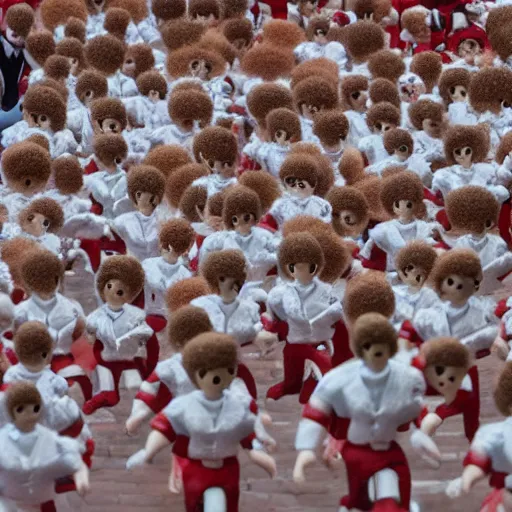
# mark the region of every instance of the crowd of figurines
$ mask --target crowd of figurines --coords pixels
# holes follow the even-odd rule
[[[460,475],[454,475],[446,493],[455,500],[487,476],[492,489],[481,509],[512,512],[512,433],[510,420],[480,426],[479,357],[496,358],[495,404],[504,417],[512,416],[512,300],[494,300],[512,269],[511,197],[512,175],[512,4],[456,1],[435,6],[388,0],[331,0],[323,6],[312,0],[255,2],[242,0],[43,0],[41,4],[5,2],[1,46],[0,328],[2,333],[0,418],[0,510],[55,512],[55,493],[88,493],[95,446],[86,417],[120,402],[120,385],[138,389],[124,429],[132,436],[150,421],[151,429],[144,446],[127,460],[127,470],[135,471],[172,446],[171,491],[183,494],[186,511],[238,512],[240,471],[237,455],[241,445],[253,463],[276,476],[272,418],[257,405],[257,386],[239,348],[252,343],[263,356],[282,344],[283,377],[258,402],[296,395],[302,411],[295,442],[297,456],[292,478],[300,484],[322,445],[325,459],[343,458],[349,492],[340,501],[340,511],[415,512],[408,461],[397,440],[397,432],[410,431],[413,449],[433,467],[442,465],[435,435],[447,417],[461,416],[469,448]],[[88,315],[65,293],[64,276],[79,272],[93,281],[95,310]],[[84,346],[95,363],[86,366],[75,348]],[[171,345],[174,354],[166,359],[160,355],[160,344]],[[428,408],[425,396],[437,396],[442,404]]]

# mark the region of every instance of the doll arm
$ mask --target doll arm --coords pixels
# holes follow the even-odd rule
[[[497,168],[496,175],[496,179],[498,184],[508,188],[512,183],[512,159],[509,153],[505,158],[502,165]]]
[[[90,491],[89,470],[86,464],[83,461],[80,469],[74,473],[73,478],[76,488],[77,493],[82,497]]]
[[[257,465],[263,469],[269,474],[271,478],[275,478],[277,474],[276,462],[274,458],[268,454],[261,450],[252,449],[248,451],[249,458],[252,462]]]
[[[499,331],[498,325],[489,325],[461,339],[461,343],[467,347],[470,351],[478,357],[479,356],[487,355]]]
[[[0,291],[9,295],[13,292],[14,286],[8,265],[4,262],[0,260]]]

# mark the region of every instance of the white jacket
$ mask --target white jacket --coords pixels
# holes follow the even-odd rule
[[[222,192],[231,186],[237,184],[237,178],[224,178],[217,174],[209,174],[208,176],[204,176],[197,179],[192,183],[192,186],[204,187],[207,191],[207,196],[210,197],[217,193]]]
[[[98,171],[92,174],[84,176],[84,182],[86,187],[90,192],[93,198],[102,205],[103,209],[102,215],[111,220],[114,216],[114,204],[127,196],[127,188],[126,173],[122,168],[117,168],[114,172],[110,173],[107,171]]]
[[[130,77],[123,74],[119,69],[116,73],[107,77],[108,89],[108,96],[116,98],[124,98],[138,95],[138,89],[134,80]]]
[[[156,211],[150,216],[146,216],[138,211],[134,211],[120,215],[115,218],[113,228],[123,240],[129,253],[141,261],[158,256],[160,252],[159,248],[158,229],[158,220]]]
[[[390,321],[398,332],[405,320],[412,320],[415,316],[417,311],[430,307],[440,301],[439,297],[435,291],[427,286],[424,286],[415,293],[411,293],[407,285],[401,283],[393,286],[393,290],[395,297],[395,311]]]
[[[253,159],[259,163],[261,167],[275,177],[279,179],[279,173],[281,166],[290,152],[291,147],[287,146],[283,146],[274,142],[264,142],[258,145]]]
[[[358,148],[366,157],[370,165],[377,163],[385,159],[389,156],[387,152],[384,147],[383,139],[382,135],[378,134],[371,134],[359,140]]]
[[[329,202],[319,196],[313,195],[306,198],[301,198],[289,194],[288,193],[274,202],[269,212],[281,229],[285,222],[299,215],[310,215],[318,218],[327,223],[331,223],[332,208]]]
[[[163,126],[171,124],[171,121],[168,112],[168,108],[167,101],[161,100],[155,103],[145,96],[138,96],[127,98],[123,100],[127,113],[133,117],[137,124],[141,125],[150,130],[154,130]]]
[[[432,138],[424,131],[418,131],[413,134],[414,148],[414,153],[422,155],[424,159],[429,162],[444,160],[445,156],[443,139]]]
[[[352,110],[348,110],[344,112],[349,122],[349,132],[347,138],[347,144],[358,148],[359,141],[363,138],[372,134],[367,124],[366,119],[366,113],[363,113]]]

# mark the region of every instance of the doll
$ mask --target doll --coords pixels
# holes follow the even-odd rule
[[[250,20],[243,18],[240,19],[236,18],[225,20],[222,27],[222,33],[226,38],[239,52],[241,58],[245,52],[251,45],[253,41],[253,28]],[[240,62],[236,65],[236,60],[231,69],[235,69],[239,68]],[[268,27],[274,21],[270,20],[264,27]],[[299,31],[300,35],[299,41],[302,41],[302,31]],[[294,48],[297,44],[292,44]]]
[[[103,24],[103,29],[109,34],[114,36],[122,42],[124,42],[127,37],[127,29],[131,21],[129,12],[125,9],[117,7],[109,7],[105,13]]]
[[[168,51],[171,52],[189,45],[197,43],[206,30],[206,26],[199,22],[183,18],[172,20],[164,24],[160,29],[162,42]]]
[[[359,140],[358,148],[364,155],[369,164],[377,163],[386,158],[387,153],[384,147],[382,137],[385,132],[400,125],[400,110],[388,102],[380,102],[372,105],[368,110],[366,120],[368,126],[372,134]]]
[[[40,83],[45,85],[47,80],[51,79],[57,82],[59,87],[66,91],[67,106],[68,110],[73,110],[79,106],[79,101],[74,92],[76,79],[71,74],[71,65],[69,60],[65,56],[54,54],[47,58],[43,68],[45,79]]]
[[[204,24],[209,27],[213,27],[217,25],[219,21],[221,7],[219,2],[215,0],[192,0],[189,4],[188,10],[189,12],[189,16],[194,20]]]
[[[315,450],[333,417],[345,427],[335,432],[339,439],[345,439],[341,453],[346,466],[349,483],[349,493],[341,499],[341,507],[346,509],[409,510],[411,487],[410,473],[406,457],[396,439],[396,431],[408,428],[409,423],[417,418],[422,409],[425,386],[421,372],[391,359],[397,350],[397,334],[385,317],[375,313],[370,313],[360,317],[354,325],[351,343],[357,358],[337,368],[323,377],[304,410],[297,432],[295,444],[298,454],[294,470],[294,481],[301,482],[305,481],[304,468],[316,460]],[[415,449],[421,453],[428,453],[440,461],[440,453],[434,443],[418,429],[411,436]],[[386,392],[392,394],[394,398],[392,407],[387,408]],[[383,485],[376,486],[377,478]],[[368,463],[361,466],[361,459]],[[372,424],[379,428],[370,429]]]
[[[55,53],[56,45],[51,32],[43,30],[44,31],[33,31],[26,37],[25,44],[26,50],[37,66],[33,68],[28,76],[28,84],[31,85],[43,80],[45,76],[43,68],[46,60]]]
[[[157,146],[148,152],[142,164],[157,168],[163,175],[166,179],[171,175],[178,171],[183,166],[192,163],[192,160],[190,154],[178,144],[173,144],[169,145],[163,145]]]
[[[86,318],[86,331],[94,342],[94,353],[97,363],[93,375],[93,397],[83,405],[83,412],[88,416],[101,407],[114,407],[119,401],[119,382],[123,372],[136,369],[142,378],[147,378],[158,361],[158,343],[152,330],[145,321],[146,312],[130,304],[144,288],[144,271],[140,263],[132,256],[111,256],[102,263],[97,275],[96,285],[98,293],[105,303]]]
[[[132,168],[127,176],[127,191],[132,207],[136,209],[116,216],[113,222],[113,229],[125,243],[128,251],[140,261],[158,256],[159,252],[158,243],[158,220],[156,210],[163,197],[165,188],[165,180],[161,173],[155,168],[141,165]],[[114,205],[114,215],[120,208],[120,201]]]
[[[442,60],[440,55],[433,51],[423,51],[423,52],[415,54],[410,64],[410,71],[420,77],[425,86],[427,94],[432,94],[439,80],[442,70]]]
[[[427,285],[429,278],[437,257],[436,249],[421,239],[410,241],[396,253],[394,261],[398,279],[396,284],[393,284],[393,291],[395,295],[395,311],[390,321],[398,332],[404,322],[414,318],[416,311],[432,306],[438,299],[436,292]],[[411,348],[399,346],[400,349]],[[399,345],[402,340],[399,337]]]
[[[41,6],[40,10],[42,23],[46,29],[52,32],[56,41],[64,39],[65,27],[71,19],[78,19],[85,24],[88,14],[87,7],[83,1],[72,0],[69,2],[62,2],[62,0],[46,0]]]
[[[438,46],[444,42],[446,22],[443,15],[436,9],[431,10],[421,5],[417,5],[406,9],[402,12],[401,21],[402,30],[399,38],[407,45],[406,50],[409,55],[415,55],[423,52],[436,50]]]
[[[28,88],[28,75],[30,71],[30,67],[23,49],[26,39],[34,22],[34,10],[28,5],[23,3],[10,6],[5,14],[5,34],[0,35],[2,44],[0,51],[2,55],[0,69],[0,74],[2,86],[1,95],[2,99],[1,128],[7,127],[22,119],[21,112],[19,109],[20,98]]]
[[[469,111],[468,97],[469,87],[471,79],[471,73],[466,69],[458,67],[444,70],[439,81],[439,93],[448,111],[448,119],[451,124],[471,124],[472,119],[476,124],[476,116]]]
[[[44,191],[51,174],[51,162],[50,155],[40,146],[31,142],[22,142],[11,146],[3,151],[1,160],[2,172],[2,177],[5,182],[7,195],[3,198],[3,202],[7,208],[11,222],[16,223],[19,214],[37,195]]]
[[[314,142],[315,140],[313,133],[313,121],[315,114],[324,110],[329,110],[337,107],[338,103],[338,93],[335,85],[328,81],[319,77],[312,76],[298,83],[293,90],[293,98],[296,111],[299,113],[302,130],[302,140]]]
[[[359,140],[371,134],[370,130],[366,122],[366,117],[369,83],[368,78],[362,75],[351,75],[344,78],[341,83],[341,96],[345,114],[349,122],[349,132],[347,138],[347,144],[357,147]]]
[[[301,124],[299,116],[293,111],[283,108],[279,108],[271,111],[267,116],[266,123],[269,142],[262,143],[258,148],[254,158],[259,163],[263,169],[267,171],[274,177],[278,177],[280,167],[289,153],[292,144],[301,140]]]
[[[125,75],[120,71],[123,65],[125,54],[124,44],[111,34],[99,36],[89,40],[85,47],[85,54],[87,61],[91,67],[100,72],[107,78],[109,95],[116,98],[124,98],[137,95],[137,88],[135,82],[131,77]]]
[[[211,291],[207,282],[202,275],[198,275],[181,280],[169,287],[165,295],[166,304],[170,317],[181,308],[190,304],[191,301],[195,299],[209,294]]]
[[[444,159],[444,153],[443,134],[445,126],[444,110],[443,105],[428,99],[421,99],[409,105],[408,113],[411,124],[416,131],[413,134],[415,153],[422,155],[424,159],[438,167],[441,166]]]
[[[343,153],[349,132],[349,122],[347,117],[343,111],[339,109],[333,109],[320,112],[314,116],[313,134],[319,139],[323,154],[328,156],[335,168],[335,174],[337,169],[337,165]],[[343,185],[341,176],[337,175],[336,180],[337,184]]]
[[[419,76],[411,72],[407,72],[400,76],[398,83],[398,89],[400,94],[401,106],[402,122],[401,127],[410,130],[414,129],[410,119],[408,110],[411,104],[417,101],[426,93],[426,89],[425,85]]]
[[[377,163],[368,167],[365,172],[381,175],[388,167],[401,166],[406,170],[413,172],[419,176],[426,187],[431,186],[432,180],[431,164],[425,161],[422,155],[414,154],[414,142],[413,138],[408,131],[400,128],[395,128],[385,132],[383,136],[383,143],[385,151],[389,156]]]
[[[240,176],[239,175],[238,184],[249,188],[256,192],[260,201],[262,215],[266,215],[274,203],[282,194],[279,181],[269,174],[263,171],[254,171],[249,173],[245,173]]]
[[[0,294],[0,349],[2,365],[6,360],[8,364],[13,365],[17,363],[18,361],[14,348],[14,344],[12,340],[12,330],[14,318],[14,305],[9,293],[12,293],[13,287],[9,270],[5,262],[1,262],[6,266],[9,281],[6,281],[3,277],[1,285],[4,289]],[[3,374],[8,368],[2,368]],[[5,285],[10,283],[10,289]]]
[[[294,89],[296,85],[302,81],[313,76],[319,76],[325,79],[335,85],[337,84],[339,79],[338,74],[338,69],[335,62],[325,57],[318,57],[302,62],[295,67],[291,73],[291,88]]]
[[[274,458],[261,451],[253,450],[253,443],[256,419],[254,406],[249,396],[240,393],[239,389],[230,387],[236,374],[238,357],[236,341],[228,335],[216,333],[203,333],[188,342],[183,352],[183,365],[190,379],[198,389],[173,400],[152,425],[153,429],[147,439],[145,448],[131,457],[126,464],[128,468],[152,461],[156,454],[169,445],[173,444],[173,451],[187,458],[182,474],[186,511],[191,512],[204,505],[205,509],[224,509],[229,512],[237,512],[239,497],[239,466],[237,456],[240,443],[247,451],[251,460],[263,468],[273,477],[276,471]],[[187,443],[180,449],[181,438]],[[197,419],[191,421],[190,413]]]
[[[300,403],[306,403],[313,389],[306,393],[300,392],[303,386],[304,368],[306,361],[310,361],[324,375],[331,367],[330,357],[325,350],[319,350],[319,346],[329,341],[334,333],[333,325],[342,317],[341,303],[331,294],[330,286],[320,281],[317,276],[321,273],[325,262],[321,246],[310,233],[294,233],[286,237],[280,245],[278,254],[279,268],[287,280],[272,289],[269,293],[267,303],[267,313],[272,320],[287,322],[288,330],[285,349],[283,353],[284,375],[283,381],[271,387],[267,392],[267,397],[277,400],[286,395],[300,393]]]
[[[160,226],[158,237],[160,256],[145,259],[142,263],[145,274],[145,286],[144,290],[145,296],[145,310],[149,315],[147,321],[156,333],[160,331],[165,323],[166,312],[165,307],[165,292],[174,283],[192,276],[184,261],[195,240],[195,233],[189,222],[183,219],[176,218],[167,221]]]
[[[226,191],[222,213],[226,230],[215,233],[206,238],[200,249],[199,258],[200,264],[212,252],[227,249],[238,249],[243,252],[247,261],[247,282],[262,283],[268,273],[275,265],[277,261],[277,248],[278,242],[275,236],[267,230],[257,226],[261,216],[261,204],[258,194],[247,187],[238,185]]]
[[[486,31],[475,23],[471,23],[468,27],[459,29],[455,31],[446,38],[446,46],[447,54],[453,63],[452,66],[457,67],[464,68],[472,72],[478,71],[483,62],[482,57],[485,51],[489,49],[490,45],[488,39]]]
[[[403,59],[393,51],[389,50],[380,50],[380,51],[373,53],[368,60],[368,69],[370,72],[373,80],[380,78],[384,78],[390,81],[394,84],[396,84],[405,71],[405,65]]]
[[[84,45],[86,41],[86,26],[84,22],[80,18],[76,17],[69,17],[64,28],[64,38],[74,38]]]
[[[401,102],[398,90],[396,85],[388,80],[383,78],[378,78],[371,81],[369,89],[369,98],[368,105],[369,107],[382,102],[386,102],[391,104],[401,110]]]
[[[107,97],[95,99],[91,104],[90,111],[90,115],[95,135],[112,133],[113,134],[120,134],[127,128],[127,116],[126,109],[122,101],[117,98]]]
[[[0,473],[3,483],[3,489],[0,504],[5,510],[32,509],[51,507],[54,511],[55,480],[72,475],[78,494],[82,496],[89,491],[89,471],[80,454],[80,444],[75,440],[61,435],[38,423],[44,411],[44,403],[35,385],[29,382],[19,382],[9,387],[5,395],[5,404],[11,422],[0,429],[0,436],[3,448],[0,460]],[[39,457],[33,456],[37,446]]]
[[[152,71],[155,67],[155,58],[152,49],[148,44],[142,43],[129,45],[126,51],[124,63],[121,71],[126,75],[131,77],[136,80],[143,72]]]
[[[47,325],[53,340],[51,370],[65,378],[70,386],[75,382],[79,384],[86,401],[91,397],[91,384],[83,369],[76,364],[72,352],[72,345],[84,332],[84,315],[81,306],[76,302],[65,297],[57,291],[63,276],[64,268],[57,256],[47,251],[31,251],[23,259],[21,267],[21,276],[25,289],[31,297],[16,306],[14,326],[16,331],[25,321],[39,321]]]
[[[223,191],[236,183],[236,175],[238,156],[238,149],[235,136],[227,129],[214,126],[205,128],[194,137],[193,146],[193,152],[196,162],[201,163],[212,173],[207,176],[199,178],[192,183],[192,185],[206,188],[208,198],[216,193]]]
[[[185,148],[191,153],[192,141],[198,130],[207,126],[211,123],[213,112],[213,105],[211,99],[205,92],[192,89],[171,91],[168,106],[168,114],[172,123],[163,126],[155,130],[150,134],[149,139],[152,145],[161,144],[178,144]]]
[[[496,198],[500,204],[509,198],[508,190],[497,182],[496,170],[494,166],[485,162],[490,147],[489,132],[485,125],[471,126],[458,125],[449,128],[444,137],[444,147],[446,160],[449,166],[438,170],[434,175],[432,183],[432,191],[440,197],[445,199],[449,192],[465,185],[476,185],[486,187]]]
[[[67,59],[70,65],[70,72],[66,79],[66,84],[69,93],[68,102],[68,110],[73,110],[81,106],[80,101],[76,94],[76,85],[79,74],[87,67],[82,43],[74,38],[64,38],[56,47],[56,54]]]
[[[381,194],[382,205],[393,219],[376,225],[368,234],[368,240],[359,254],[363,261],[363,266],[380,270],[395,271],[394,261],[397,251],[403,247],[409,240],[422,239],[434,246],[433,231],[434,225],[423,220],[426,208],[423,202],[423,184],[417,175],[408,171],[402,171],[383,179]]]
[[[370,77],[370,73],[368,69],[368,61],[371,55],[383,49],[385,45],[385,32],[378,24],[368,21],[359,21],[345,27],[344,34],[344,46],[352,62],[352,73],[365,76]]]

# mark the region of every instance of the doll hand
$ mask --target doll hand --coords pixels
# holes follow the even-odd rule
[[[259,466],[263,469],[269,474],[271,478],[275,478],[277,474],[277,470],[276,463],[273,457],[262,451],[256,450],[249,450],[249,457],[253,463]]]
[[[146,456],[147,454],[145,449],[141,449],[128,458],[127,462],[126,463],[126,470],[130,470],[136,467],[146,464]]]
[[[441,464],[441,454],[435,442],[421,430],[416,429],[411,436],[411,444],[413,448],[428,464],[437,469]]]
[[[137,434],[138,431],[144,420],[144,416],[139,416],[133,415],[135,416],[130,416],[127,420],[125,426],[125,430],[127,434],[127,435],[131,436]]]
[[[460,477],[449,482],[446,489],[446,495],[450,498],[454,499],[460,497],[462,493],[462,478]]]
[[[300,451],[297,457],[293,472],[293,479],[295,483],[304,483],[306,479],[304,471],[306,467],[316,462],[316,455],[314,451],[310,450],[304,450]]]
[[[259,349],[260,353],[260,357],[264,357],[269,354],[272,350],[274,344],[278,342],[278,338],[277,334],[266,331],[259,332],[254,341],[255,345]]]
[[[491,351],[496,353],[499,359],[506,360],[510,351],[510,348],[508,344],[501,336],[497,336],[493,343],[491,347]]]
[[[421,423],[421,431],[428,436],[433,436],[438,428],[442,423],[442,419],[438,415],[434,413],[429,413],[424,418]]]
[[[87,467],[84,463],[83,466],[79,471],[74,474],[74,480],[76,488],[77,493],[81,496],[83,496],[89,492],[90,490],[89,475],[89,471]]]
[[[255,432],[257,441],[259,441],[269,453],[273,453],[276,449],[277,443],[273,437],[266,431],[266,427],[271,426],[272,424],[272,419],[268,413],[263,412],[258,414],[255,423]]]
[[[342,459],[341,452],[343,445],[345,441],[336,439],[331,436],[328,436],[326,445],[322,457],[324,462],[328,468],[333,469],[336,465]]]

